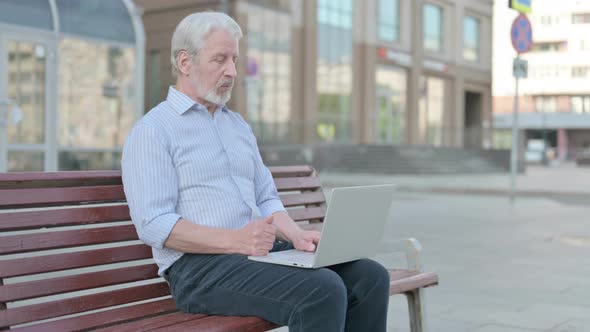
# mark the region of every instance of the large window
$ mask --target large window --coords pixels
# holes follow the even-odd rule
[[[571,108],[572,112],[577,113],[590,113],[590,96],[572,96],[571,99]]]
[[[327,142],[337,141],[348,142],[352,140],[351,100],[352,84],[352,1],[348,0],[337,1],[325,0],[318,0],[318,66],[317,80],[319,100],[319,109],[317,131],[320,140]]]
[[[423,44],[425,50],[436,53],[443,53],[443,7],[429,3],[425,3],[423,9]]]
[[[302,125],[288,122],[291,116],[291,19],[290,13],[250,4],[248,8],[248,29],[246,34],[248,46],[247,57],[247,71],[246,75],[248,102],[247,109],[249,121],[259,141],[269,143],[286,143],[293,142],[295,134]]]
[[[445,85],[445,81],[439,78],[422,76],[420,80],[419,118],[419,131],[422,144],[437,146],[441,146],[443,142],[443,134],[444,130],[443,123],[444,105]]]
[[[378,36],[380,40],[391,42],[398,42],[400,34],[400,15],[399,0],[378,0],[377,15]]]
[[[376,93],[377,101],[374,115],[375,133],[375,139],[377,143],[398,144],[404,143],[404,139],[406,128],[406,93],[407,75],[404,69],[393,67],[381,67],[376,70],[376,84],[377,88]]]
[[[535,103],[535,110],[536,112],[545,113],[550,113],[557,112],[558,109],[557,104],[557,98],[553,96],[536,96],[534,97]]]
[[[466,60],[475,62],[479,61],[480,55],[480,20],[474,17],[470,16],[465,16],[463,20],[463,58]]]
[[[568,45],[567,41],[558,41],[554,42],[538,42],[533,44],[532,51],[537,52],[563,52],[567,51],[568,47]]]
[[[590,13],[575,13],[573,14],[572,15],[572,23],[575,24],[586,24],[590,23]]]
[[[585,78],[589,76],[590,76],[590,66],[572,66],[572,71],[571,73],[572,77],[577,78]]]
[[[58,77],[60,84],[58,103],[59,116],[58,141],[61,151],[59,161],[59,169],[100,168],[119,168],[118,159],[113,155],[118,155],[128,132],[136,118],[135,87],[134,75],[135,61],[134,48],[116,46],[106,43],[97,43],[73,37],[66,37],[59,41],[59,66]],[[105,158],[112,160],[114,164],[108,166],[101,160]]]
[[[132,1],[126,0],[0,0],[0,94],[0,103],[7,104],[11,116],[4,134],[7,138],[0,141],[0,171],[45,171],[91,169],[118,169],[123,143],[133,123],[143,111],[144,61],[145,36],[140,13]],[[147,67],[153,66],[156,62],[154,57]]]
[[[26,1],[18,0],[2,0],[0,3],[0,22],[12,23],[13,24],[24,25],[30,27],[49,30],[54,29],[51,14],[50,2],[46,0],[30,0]]]

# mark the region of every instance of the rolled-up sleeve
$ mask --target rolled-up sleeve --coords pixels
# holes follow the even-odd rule
[[[162,249],[172,229],[181,217],[176,211],[176,207],[178,196],[178,181],[172,158],[162,135],[154,128],[145,124],[137,124],[129,135],[124,146],[121,164],[123,184],[133,223],[137,230],[140,240],[152,247]]]
[[[256,203],[263,217],[265,217],[279,211],[286,211],[280,199],[271,173],[268,168],[264,165],[257,145],[255,137],[250,127],[250,129],[252,136],[253,146],[255,158],[255,178],[254,180],[256,196]]]

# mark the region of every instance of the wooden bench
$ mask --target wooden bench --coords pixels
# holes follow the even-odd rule
[[[131,223],[119,171],[85,171],[81,172],[25,173],[0,173],[0,291],[0,330],[23,331],[167,331],[264,331],[278,326],[255,317],[206,316],[179,312],[170,296],[168,284],[157,275],[157,267],[151,258],[151,249],[139,241],[134,227]],[[272,173],[284,204],[293,218],[312,227],[321,226],[325,211],[325,200],[320,181],[312,167],[306,166],[271,167]],[[413,240],[408,240],[408,259],[411,263],[409,269],[391,271],[391,294],[407,294],[410,308],[412,331],[422,331],[420,289],[438,284],[437,274],[421,272],[416,259],[421,247]]]

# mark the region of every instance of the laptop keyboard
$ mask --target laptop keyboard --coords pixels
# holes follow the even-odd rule
[[[276,257],[280,257],[281,259],[285,259],[289,261],[303,265],[307,265],[311,266],[314,262],[315,257],[315,253],[311,252],[305,252],[293,250],[289,250],[287,251],[277,252],[273,253]]]

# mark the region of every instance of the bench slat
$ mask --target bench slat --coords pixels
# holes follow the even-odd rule
[[[0,312],[0,327],[32,322],[40,320],[68,315],[133,302],[170,295],[168,284],[164,282],[152,284],[132,287],[95,294],[82,296],[43,303],[6,309]]]
[[[438,284],[438,275],[434,273],[430,272],[425,272],[402,270],[390,270],[390,295],[398,294],[410,291],[414,289],[425,287],[433,286]]]
[[[288,210],[288,213],[294,221],[313,220],[319,219],[323,220],[326,211],[325,207],[315,207],[311,208],[298,209]]]
[[[101,202],[124,201],[125,197],[122,185],[114,185],[110,186],[71,187],[63,188],[44,188],[22,189],[0,189],[0,208],[25,207],[36,207],[60,205],[75,204],[80,204],[81,197],[84,197],[83,202]]]
[[[313,174],[314,170],[311,166],[307,165],[297,165],[293,166],[278,166],[268,167],[273,177],[273,178],[296,177],[304,177],[309,176]]]
[[[131,261],[152,258],[151,248],[143,244],[137,244],[104,249],[99,249],[68,253],[6,260],[0,260],[0,278],[21,276],[47,272],[51,272],[99,265]]]
[[[282,202],[285,207],[290,207],[303,205],[314,204],[320,204],[325,203],[325,197],[323,192],[306,192],[308,193],[294,194],[285,194],[280,197]]]
[[[9,331],[22,332],[64,332],[85,331],[89,329],[116,324],[136,319],[142,319],[141,322],[149,320],[143,318],[173,312],[177,310],[173,299],[169,298],[167,299],[129,306],[86,315],[68,318],[50,322],[12,329]],[[196,315],[184,314],[190,316]]]
[[[265,331],[281,326],[256,317],[221,316],[207,316],[207,317],[197,320],[164,327],[155,329],[150,329],[149,332],[177,332],[196,331],[219,332],[224,332],[228,331],[237,332],[252,332]]]
[[[3,237],[0,243],[0,254],[11,254],[45,250],[66,248],[87,245],[103,244],[108,243],[125,241],[138,240],[137,234],[133,225],[125,225],[121,226],[115,226],[73,230],[32,234],[15,235]]]
[[[169,327],[169,326],[185,322],[189,322],[193,323],[195,320],[199,320],[208,316],[201,314],[192,314],[181,312],[175,312],[169,314],[148,318],[120,325],[97,330],[97,332],[129,332],[146,331],[154,329]],[[195,331],[195,329],[188,329],[191,330]]]
[[[87,207],[36,211],[20,212],[0,213],[0,231],[13,231],[34,229],[44,227],[69,226],[78,225],[124,221],[130,221],[129,209],[127,205],[117,205],[114,206]]]
[[[60,171],[58,172],[15,172],[0,174],[0,189],[9,188],[49,188],[69,186],[83,186],[106,185],[122,184],[120,171]],[[268,167],[273,177],[291,177],[308,176],[312,174],[314,170],[310,165],[295,165],[293,166],[274,166]]]
[[[101,271],[33,281],[17,283],[0,286],[0,302],[7,302],[27,299],[58,294],[125,283],[156,278],[158,277],[158,267],[154,264],[149,264]]]
[[[280,178],[274,179],[275,185],[278,191],[308,190],[315,190],[320,189],[321,185],[320,179],[317,177],[291,177],[289,178]]]
[[[4,173],[0,174],[0,189],[37,188],[52,188],[59,187],[82,186],[111,185],[121,184],[121,171],[60,171],[58,172],[18,172]]]

